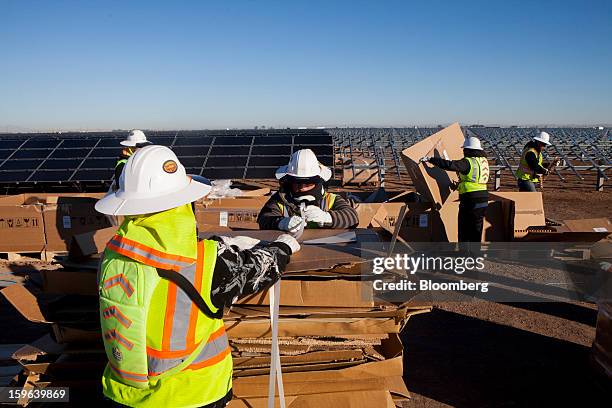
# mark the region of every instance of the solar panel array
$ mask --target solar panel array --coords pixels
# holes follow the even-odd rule
[[[189,174],[198,174],[213,179],[252,179],[273,178],[275,170],[278,166],[286,164],[291,153],[302,148],[310,148],[316,153],[322,163],[333,167],[333,150],[332,137],[323,129],[284,129],[275,130],[146,132],[149,140],[154,143],[170,147],[177,155]],[[119,142],[124,139],[126,132],[108,133],[88,133],[0,135],[0,184],[16,184],[27,185],[43,183],[67,184],[82,183],[96,183],[109,184],[113,177],[115,164],[122,147]]]

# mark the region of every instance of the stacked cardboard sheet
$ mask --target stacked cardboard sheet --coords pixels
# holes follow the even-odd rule
[[[373,296],[371,283],[361,280],[365,261],[359,247],[364,242],[377,242],[378,236],[370,230],[341,231],[327,230],[306,230],[302,239],[302,250],[293,256],[281,281],[279,332],[280,352],[287,406],[313,407],[331,403],[335,406],[353,406],[386,407],[393,406],[408,398],[409,394],[403,379],[403,348],[398,336],[410,316],[429,311],[428,307],[409,307],[378,302]],[[40,287],[15,285],[6,288],[1,292],[25,318],[49,326],[51,334],[17,351],[13,357],[24,369],[16,379],[16,384],[23,387],[70,386],[73,400],[90,399],[93,392],[99,392],[99,380],[106,361],[100,337],[97,297],[96,272],[91,268],[113,229],[108,229],[76,236],[72,247],[72,257],[63,261],[65,268],[40,272]],[[234,400],[231,407],[266,406],[271,352],[271,332],[269,316],[269,293],[264,292],[238,299],[224,317],[234,360]],[[273,241],[279,231],[243,231],[239,233]],[[204,232],[203,237],[220,233]],[[239,232],[223,231],[228,236]]]

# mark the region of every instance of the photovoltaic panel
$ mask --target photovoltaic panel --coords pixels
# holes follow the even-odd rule
[[[79,148],[75,149],[57,149],[51,154],[50,158],[84,158],[88,154],[91,149],[83,148]]]
[[[172,149],[176,155],[180,157],[183,156],[206,156],[210,148],[207,146],[179,146],[177,147],[172,147]]]
[[[245,167],[247,160],[247,156],[232,156],[231,158],[225,157],[221,157],[209,156],[206,162],[206,167]]]
[[[65,182],[69,179],[73,172],[72,170],[38,170],[27,180],[30,182]]]
[[[0,166],[0,170],[17,170],[34,169],[38,167],[44,160],[10,160],[5,162]]]
[[[167,146],[173,149],[189,173],[202,174],[210,178],[241,178],[245,176],[256,178],[273,178],[275,168],[288,162],[290,153],[302,147],[310,148],[321,154],[320,161],[331,164],[333,156],[332,137],[323,130],[269,129],[256,130],[252,130],[144,131],[151,142]],[[119,143],[126,138],[127,131],[101,132],[21,135],[17,137],[0,136],[0,183],[60,183],[71,185],[75,182],[90,185],[98,183],[108,183],[113,179],[115,163],[123,148]]]
[[[31,171],[0,171],[0,182],[6,182],[10,183],[23,182],[31,175]]]
[[[53,150],[47,149],[31,149],[29,150],[21,149],[16,151],[12,158],[13,159],[19,159],[46,158]]]
[[[40,169],[43,170],[51,170],[72,169],[76,169],[83,159],[46,159]]]
[[[213,146],[210,153],[211,156],[231,156],[244,155],[248,155],[250,150],[250,146]]]

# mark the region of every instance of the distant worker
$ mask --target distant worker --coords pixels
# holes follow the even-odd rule
[[[130,131],[126,139],[120,142],[120,145],[125,146],[122,150],[120,155],[115,165],[115,175],[112,190],[115,191],[118,189],[118,181],[125,165],[130,156],[134,154],[136,150],[151,143],[147,139],[145,134],[140,130],[135,130]]]
[[[423,157],[420,162],[428,162],[444,170],[457,171],[459,178],[458,190],[459,194],[458,233],[458,242],[482,242],[483,221],[488,204],[488,198],[487,183],[489,179],[489,165],[479,139],[473,136],[469,136],[462,146],[465,157],[459,160],[447,160],[437,157]]]
[[[536,183],[541,182],[541,176],[545,176],[549,174],[548,165],[543,165],[543,152],[546,147],[550,145],[550,135],[546,132],[541,132],[526,144],[522,152],[519,166],[516,174],[519,191],[524,192],[536,192]]]
[[[279,167],[276,172],[276,177],[279,181],[279,190],[267,202],[258,215],[258,222],[261,229],[279,229],[294,234],[304,228],[331,228],[342,229],[355,227],[359,222],[355,209],[341,196],[327,192],[324,185],[331,177],[332,173],[330,169],[320,163],[312,150],[304,149],[294,152],[291,156],[288,165]]]
[[[296,240],[288,234],[282,234],[273,242],[264,244],[258,240],[246,237],[214,237],[208,240],[197,240],[196,222],[191,203],[208,194],[211,189],[210,183],[198,182],[186,174],[184,167],[170,149],[163,146],[152,145],[141,148],[127,160],[117,193],[110,193],[96,203],[96,210],[105,214],[126,216],[124,221],[106,247],[98,271],[102,335],[108,363],[102,377],[103,395],[122,406],[143,407],[224,407],[232,397],[232,356],[222,317],[224,308],[229,307],[237,296],[255,293],[268,288],[279,279],[291,255],[301,248]]]

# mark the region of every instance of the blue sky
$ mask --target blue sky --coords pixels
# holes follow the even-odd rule
[[[612,123],[612,1],[239,1],[14,1],[0,0],[0,128],[11,126],[40,129],[175,128],[211,128],[267,126],[401,125],[446,123],[551,124],[587,124]]]

